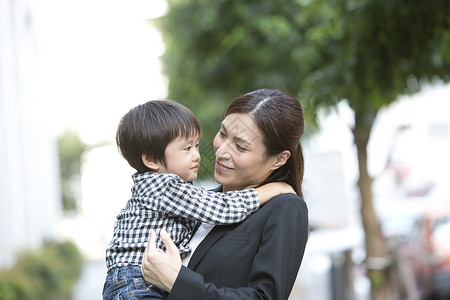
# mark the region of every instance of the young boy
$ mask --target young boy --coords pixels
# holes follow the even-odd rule
[[[150,230],[166,229],[179,249],[182,257],[186,256],[191,250],[188,243],[193,234],[196,224],[202,222],[213,224],[228,224],[242,221],[272,197],[279,194],[293,191],[291,187],[283,183],[271,183],[255,189],[218,193],[195,187],[192,183],[197,177],[200,162],[199,143],[201,129],[198,121],[192,112],[181,104],[167,100],[154,100],[135,107],[122,117],[116,135],[116,143],[121,154],[137,172],[132,177],[134,184],[132,188],[132,196],[117,216],[114,228],[114,234],[106,253],[106,261],[108,272],[103,291],[103,299],[112,299],[121,294],[133,295],[147,299],[160,299],[162,291],[144,280],[140,270],[141,262],[148,240]],[[158,236],[157,245],[160,249],[165,247]]]

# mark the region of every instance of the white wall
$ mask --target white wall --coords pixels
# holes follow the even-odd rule
[[[40,246],[44,238],[52,236],[60,214],[59,182],[56,144],[54,140],[46,134],[41,125],[42,121],[41,116],[35,113],[40,103],[40,99],[35,92],[35,83],[37,49],[33,33],[33,17],[30,5],[26,0],[0,0],[0,267],[12,266],[19,251],[26,248],[32,248]]]

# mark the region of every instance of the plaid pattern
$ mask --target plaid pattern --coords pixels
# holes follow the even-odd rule
[[[156,246],[164,250],[164,246],[159,237],[159,229],[166,229],[175,243],[180,248],[180,253],[183,257],[191,251],[188,243],[191,238],[197,222],[203,222],[217,225],[222,224],[236,223],[243,220],[259,208],[259,198],[255,189],[222,193],[213,192],[197,187],[173,174],[161,174],[152,172],[140,173],[132,176],[134,182],[131,198],[117,216],[114,228],[114,234],[106,253],[106,263],[108,269],[133,265],[139,267],[148,241],[150,230],[155,229],[157,233]]]

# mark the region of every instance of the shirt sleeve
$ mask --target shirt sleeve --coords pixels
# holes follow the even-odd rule
[[[242,221],[259,208],[259,196],[254,188],[240,191],[232,191],[224,193],[209,191],[203,188],[197,187],[192,184],[185,181],[175,175],[170,174],[165,182],[165,189],[155,197],[156,204],[159,211],[172,215],[191,219],[215,225],[221,225],[235,223]]]

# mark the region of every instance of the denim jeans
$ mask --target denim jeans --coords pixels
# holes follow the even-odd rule
[[[108,273],[104,284],[103,293],[103,300],[148,299],[161,299],[162,295],[164,291],[153,285],[145,281],[142,275],[139,267],[133,266],[120,268],[110,270]]]

